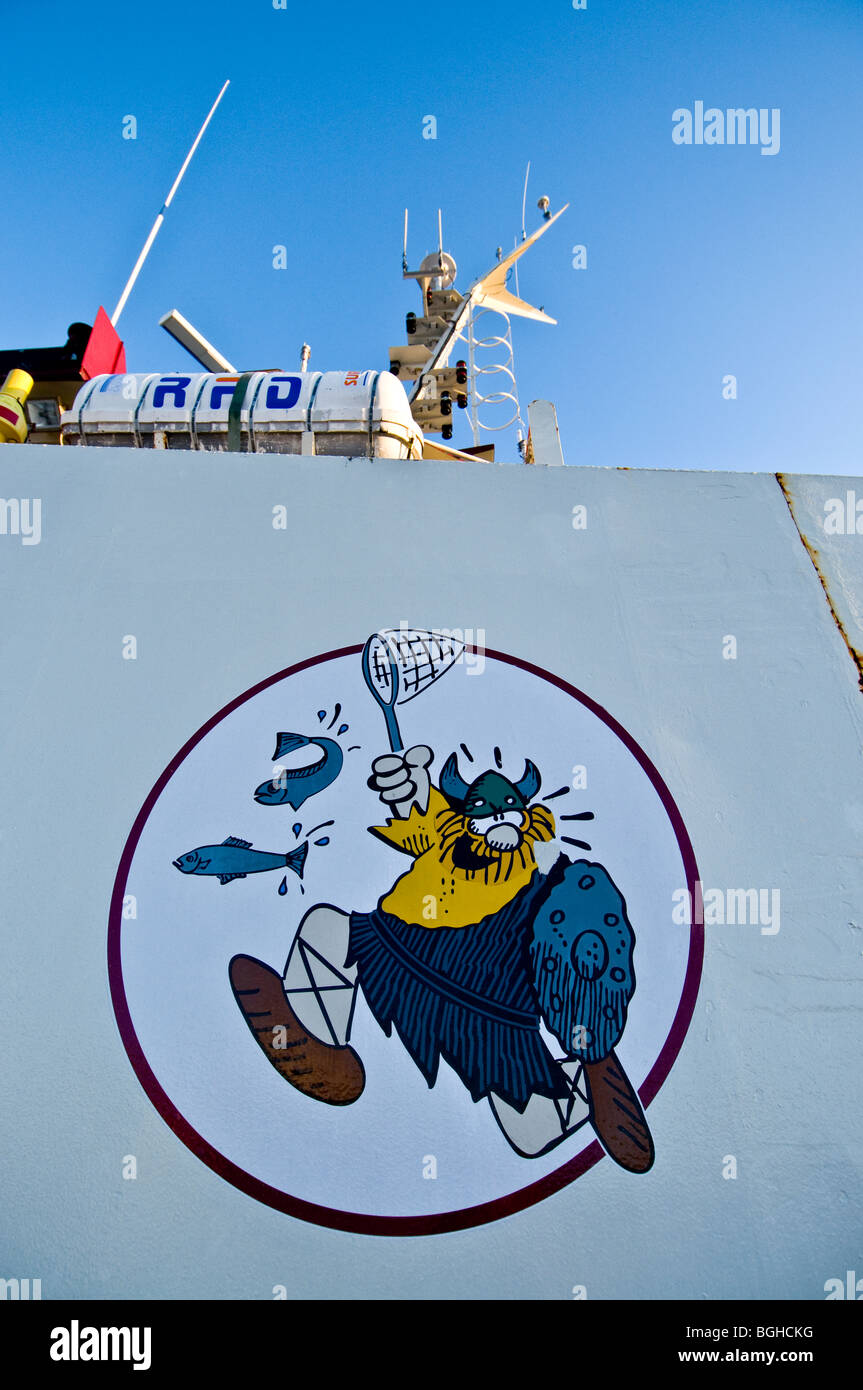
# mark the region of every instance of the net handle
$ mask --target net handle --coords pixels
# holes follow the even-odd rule
[[[362,665],[364,679],[368,688],[384,714],[391,751],[396,754],[402,752],[404,747],[394,707],[399,691],[399,670],[389,643],[377,634],[373,634],[367,641],[363,650]],[[391,682],[391,693],[388,700],[380,692],[371,670],[371,652],[374,643],[380,643],[385,649],[390,668]]]

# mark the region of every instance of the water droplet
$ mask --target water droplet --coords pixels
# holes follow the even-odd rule
[[[347,732],[350,726],[347,724],[342,724],[337,731],[338,735],[341,735],[345,732]]]
[[[299,835],[299,834],[302,829],[301,823],[295,823],[292,828],[296,839]]]
[[[288,890],[286,877],[283,877],[278,889],[278,893],[283,896],[287,894]]]
[[[326,710],[318,710],[317,715],[319,721],[323,721],[326,716]]]
[[[322,837],[314,842],[315,845],[322,846],[329,844],[329,837]]]

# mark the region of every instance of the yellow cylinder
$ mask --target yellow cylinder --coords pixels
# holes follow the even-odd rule
[[[2,393],[11,395],[16,398],[19,402],[24,403],[33,387],[34,379],[25,371],[21,369],[12,369],[8,374],[2,388]]]
[[[0,392],[0,442],[25,442],[28,434],[28,426],[25,412],[23,408],[28,396],[34,385],[34,380],[28,373],[20,369],[13,369],[8,374]]]

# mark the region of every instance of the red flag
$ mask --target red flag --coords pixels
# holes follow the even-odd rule
[[[125,347],[117,334],[104,308],[100,306],[91,332],[81,364],[80,374],[85,381],[104,373],[126,373]]]

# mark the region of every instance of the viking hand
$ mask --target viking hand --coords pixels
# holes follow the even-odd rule
[[[418,745],[400,754],[386,754],[375,759],[372,764],[372,775],[368,780],[368,785],[376,792],[395,818],[407,819],[416,804],[424,815],[427,810],[430,792],[430,779],[428,769],[434,758],[433,750],[424,745]]]

